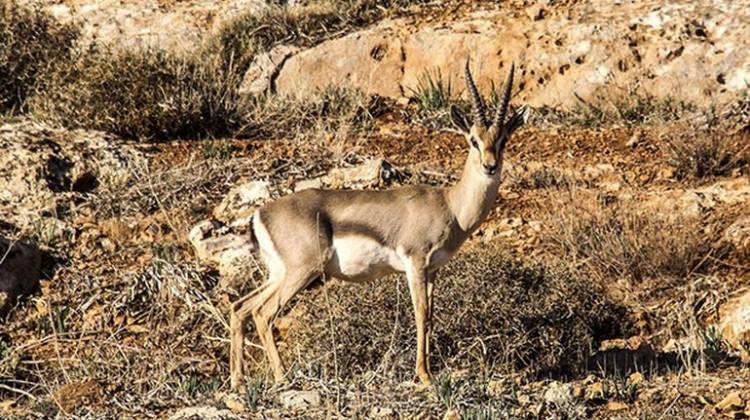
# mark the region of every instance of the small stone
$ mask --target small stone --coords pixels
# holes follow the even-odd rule
[[[216,219],[227,222],[252,212],[257,206],[261,205],[270,199],[270,184],[266,181],[256,180],[241,184],[232,188],[219,205],[215,208],[213,213]]]
[[[536,232],[540,232],[542,229],[542,222],[540,221],[529,221],[528,224],[531,229]]]
[[[499,397],[504,396],[508,394],[510,390],[509,384],[504,380],[490,380],[487,385],[487,393],[491,396],[495,397]]]
[[[640,133],[636,132],[629,138],[629,140],[625,143],[626,147],[630,147],[633,148],[637,146],[640,142],[641,141],[641,137]]]
[[[731,412],[740,410],[744,410],[745,404],[744,400],[743,400],[739,391],[733,391],[726,395],[725,398],[715,405],[716,409],[721,412],[726,414]]]
[[[390,418],[395,417],[395,412],[391,408],[383,407],[373,407],[369,412],[369,418]]]
[[[541,20],[545,18],[546,13],[545,9],[539,5],[532,5],[534,6],[527,7],[525,11],[528,17],[533,21]]]
[[[295,192],[304,190],[309,189],[316,189],[323,188],[323,182],[322,178],[313,178],[315,179],[300,180],[294,184],[294,190]]]
[[[607,192],[614,192],[619,191],[622,187],[621,183],[619,182],[602,182],[598,183],[598,185],[601,189]]]
[[[660,170],[659,174],[660,178],[665,179],[671,179],[675,177],[675,169],[670,167],[671,168],[665,168],[661,170]]]
[[[584,392],[584,396],[587,401],[598,400],[604,399],[604,386],[602,382],[596,382],[591,384],[586,387]]]
[[[194,419],[209,420],[232,420],[239,419],[239,417],[227,409],[218,409],[214,407],[207,406],[203,407],[191,407],[180,409],[168,418],[170,420],[190,420]]]
[[[451,410],[446,411],[442,419],[445,420],[459,420],[462,418],[461,417],[458,411],[453,409],[449,409]]]
[[[530,404],[531,400],[529,396],[525,394],[521,394],[517,396],[517,403],[521,406],[526,406]]]
[[[642,373],[638,372],[633,372],[628,378],[627,383],[631,385],[639,385],[643,383],[644,382],[644,378]]]
[[[573,396],[573,392],[571,384],[565,384],[555,381],[548,385],[543,395],[543,399],[548,403],[555,404],[560,406],[564,405],[568,403],[572,400]]]
[[[15,400],[7,400],[0,402],[0,413],[2,413],[9,414],[17,405],[17,401]]]
[[[321,406],[321,395],[316,391],[305,391],[291,390],[281,393],[279,396],[279,401],[284,408],[290,410],[300,410]]]
[[[607,410],[610,411],[620,411],[625,410],[629,407],[625,403],[617,401],[609,401],[606,406]]]
[[[225,406],[234,413],[243,413],[246,409],[245,403],[242,400],[239,395],[235,394],[225,394],[221,399]]]
[[[733,246],[738,253],[750,255],[750,216],[745,216],[739,218],[726,228],[722,236],[722,241]]]

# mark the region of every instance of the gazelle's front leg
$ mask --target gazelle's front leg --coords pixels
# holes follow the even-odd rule
[[[435,272],[429,272],[427,275],[427,285],[426,287],[427,303],[426,337],[426,348],[425,352],[427,358],[426,362],[428,371],[429,373],[430,361],[430,341],[434,330],[433,321],[433,295],[435,278],[437,273]]]
[[[431,380],[428,363],[428,333],[427,329],[428,307],[428,298],[427,294],[428,282],[428,271],[420,264],[413,264],[416,259],[412,259],[412,263],[406,273],[415,313],[415,319],[417,335],[416,373],[423,384],[430,384]]]

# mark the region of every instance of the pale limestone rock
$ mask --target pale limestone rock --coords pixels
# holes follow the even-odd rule
[[[738,219],[729,226],[724,232],[722,238],[723,241],[732,245],[739,253],[750,255],[750,216],[746,216]]]
[[[317,407],[321,405],[321,397],[319,392],[315,391],[304,391],[291,390],[280,393],[279,397],[279,401],[283,407],[289,410],[302,410]]]
[[[216,219],[226,222],[251,215],[255,208],[263,204],[269,200],[271,196],[270,186],[269,182],[256,180],[241,184],[231,189],[221,202],[214,210],[213,214]]]
[[[729,300],[719,308],[719,331],[724,341],[731,346],[733,350],[739,354],[743,362],[750,363],[750,291],[746,291],[745,293]]]
[[[227,409],[218,409],[214,407],[207,406],[205,407],[192,407],[184,408],[179,410],[169,417],[169,420],[191,420],[195,419],[208,420],[237,420],[241,418]]]
[[[54,215],[59,204],[77,193],[89,192],[101,186],[122,185],[130,179],[133,169],[143,165],[145,158],[135,145],[113,136],[99,131],[54,129],[41,123],[22,121],[0,125],[0,210],[0,214],[8,214],[7,221],[21,227],[26,226],[42,217]]]
[[[361,31],[322,43],[316,47],[298,53],[286,60],[275,81],[277,91],[283,94],[305,96],[330,86],[343,87],[388,97],[403,97],[400,83],[402,72],[402,42],[395,32],[386,27],[378,27]]]
[[[299,51],[298,47],[286,45],[280,45],[273,48],[269,51],[255,56],[249,66],[244,76],[238,92],[245,95],[259,95],[273,90],[274,82],[286,60]]]
[[[219,270],[223,285],[227,285],[240,276],[253,268],[253,254],[255,247],[250,235],[240,235],[230,232],[228,228],[216,220],[206,220],[199,223],[191,229],[188,238],[194,249],[199,260],[203,263]]]
[[[545,402],[561,406],[570,403],[573,398],[573,388],[571,384],[563,383],[557,381],[553,381],[546,388],[543,395]]]

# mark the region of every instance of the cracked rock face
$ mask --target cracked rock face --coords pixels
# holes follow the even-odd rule
[[[451,83],[453,96],[463,95],[463,65],[466,58],[471,56],[473,73],[480,90],[485,91],[498,88],[512,61],[517,65],[515,100],[533,106],[571,107],[579,103],[577,96],[586,100],[595,99],[600,92],[617,88],[626,96],[632,86],[639,86],[639,93],[650,93],[664,100],[677,96],[698,105],[730,102],[743,92],[750,81],[750,50],[742,46],[750,35],[750,8],[741,2],[708,1],[697,4],[690,2],[671,4],[652,0],[648,1],[606,3],[583,1],[527,15],[510,8],[489,12],[479,12],[455,21],[442,21],[420,27],[407,19],[397,19],[323,43],[289,57],[280,70],[276,80],[278,93],[302,95],[330,85],[337,85],[361,90],[367,93],[396,98],[412,97],[427,73]]]
[[[82,0],[61,2],[54,0],[21,0],[21,2],[39,6],[61,21],[79,23],[82,29],[81,43],[84,47],[96,42],[127,47],[152,47],[173,50],[183,50],[188,51],[199,46],[204,36],[218,23],[248,11],[259,11],[266,7],[266,2],[259,0],[230,0],[218,2],[214,0],[185,0],[170,2],[155,0],[142,0],[135,2],[126,2],[118,0]]]
[[[72,131],[53,129],[39,123],[21,122],[0,125],[0,179],[0,220],[20,226],[26,225],[31,221],[46,216],[54,217],[57,213],[58,206],[68,195],[90,192],[103,183],[114,182],[124,182],[130,175],[129,168],[144,160],[141,153],[114,137],[97,131],[78,130]]]
[[[387,97],[399,97],[404,96],[401,85],[403,69],[403,54],[401,41],[395,32],[383,27],[376,27],[326,42],[314,48],[303,51],[288,58],[281,69],[275,82],[278,93],[304,96],[332,85],[361,90],[365,92]]]

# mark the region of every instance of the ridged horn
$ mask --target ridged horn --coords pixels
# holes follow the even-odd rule
[[[474,123],[481,126],[486,127],[489,125],[487,121],[486,112],[484,102],[474,82],[470,69],[470,61],[468,57],[465,66],[465,75],[467,84],[467,88],[470,94],[472,102],[472,108],[474,119]]]
[[[510,69],[509,73],[507,77],[504,85],[503,90],[501,101],[497,109],[495,118],[493,122],[493,127],[497,130],[503,127],[508,109],[511,96],[512,87],[514,74],[514,63],[512,63]]]

